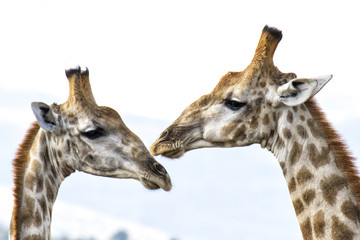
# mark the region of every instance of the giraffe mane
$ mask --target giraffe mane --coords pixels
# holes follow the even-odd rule
[[[33,144],[35,138],[38,132],[40,127],[37,122],[33,122],[26,134],[16,153],[16,155],[13,161],[14,185],[13,193],[14,197],[14,206],[12,224],[13,224],[13,228],[16,232],[16,240],[18,234],[17,230],[18,228],[17,224],[18,220],[18,210],[21,204],[23,192],[24,177],[26,166],[29,160],[29,152]]]
[[[360,177],[357,169],[354,163],[355,159],[351,154],[346,145],[341,137],[331,125],[329,121],[327,121],[325,114],[320,108],[315,100],[311,99],[305,103],[306,106],[320,127],[322,132],[324,135],[326,140],[329,145],[335,156],[335,160],[337,164],[343,172],[355,196],[358,203],[360,205]]]

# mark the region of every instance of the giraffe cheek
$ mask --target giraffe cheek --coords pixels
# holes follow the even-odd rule
[[[205,130],[204,133],[204,139],[210,142],[212,141],[216,141],[216,135],[215,131],[214,131],[210,129],[209,130]]]
[[[239,125],[241,126],[239,127],[234,131],[232,139],[237,142],[244,142],[247,138],[247,133],[245,125],[241,124],[243,125]]]
[[[221,131],[218,131],[218,129],[212,126],[208,126],[210,127],[205,128],[203,133],[203,137],[206,141],[211,142],[225,142],[227,140],[228,136],[225,136],[221,134]]]

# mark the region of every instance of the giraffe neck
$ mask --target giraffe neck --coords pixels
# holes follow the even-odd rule
[[[51,134],[43,130],[35,123],[28,133],[23,143],[18,150],[17,159],[14,160],[15,174],[15,188],[14,190],[15,202],[10,230],[10,239],[50,239],[50,230],[52,210],[61,182],[72,172],[68,169],[64,168],[59,160],[61,157],[61,153],[56,151],[51,145],[52,140]]]
[[[278,131],[274,138],[276,139],[271,145],[271,147],[267,146],[276,156],[283,170],[284,175],[287,182],[291,197],[304,239],[332,239],[336,240],[345,239],[360,239],[360,215],[358,199],[356,195],[358,190],[354,188],[354,180],[359,181],[358,177],[355,173],[351,160],[346,151],[346,149],[335,149],[344,147],[341,142],[339,147],[328,142],[335,141],[328,138],[321,123],[308,108],[313,102],[309,104],[291,108],[288,112],[282,114],[278,122]],[[343,159],[338,158],[348,158],[349,172],[344,169]],[[345,151],[345,153],[339,154],[340,150]]]

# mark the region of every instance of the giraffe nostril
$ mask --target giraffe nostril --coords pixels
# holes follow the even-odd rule
[[[171,134],[172,130],[170,129],[165,129],[167,130],[163,131],[159,138],[159,139],[163,139],[167,137],[167,136]]]
[[[160,174],[165,175],[167,174],[167,172],[164,167],[160,164],[156,162],[153,164],[153,167],[154,171]]]

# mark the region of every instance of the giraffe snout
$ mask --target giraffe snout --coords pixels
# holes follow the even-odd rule
[[[146,188],[151,189],[156,189],[161,188],[166,191],[170,191],[172,187],[172,185],[170,177],[165,168],[159,163],[152,159],[145,165],[146,167],[146,171],[141,174],[140,179],[140,180]]]

